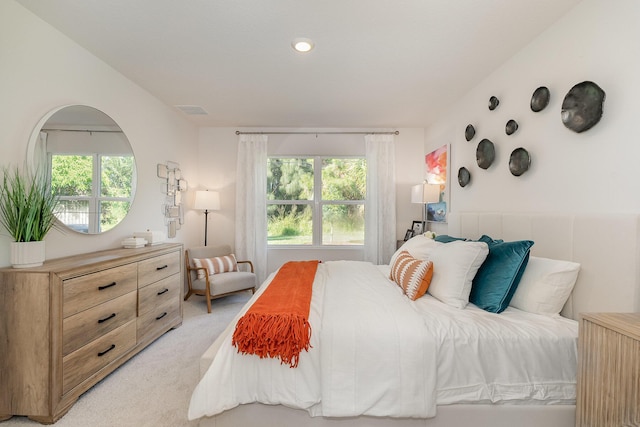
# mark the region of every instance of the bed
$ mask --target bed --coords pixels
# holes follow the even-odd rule
[[[199,420],[200,426],[279,425],[421,426],[472,425],[570,426],[574,424],[577,321],[579,311],[638,311],[638,219],[636,215],[596,216],[468,213],[450,215],[448,234],[476,240],[485,235],[508,242],[528,240],[535,242],[530,251],[530,271],[544,259],[572,261],[581,265],[578,280],[559,315],[543,315],[508,306],[500,313],[491,313],[470,304],[462,308],[438,294],[443,262],[434,262],[432,293],[411,302],[389,278],[390,267],[347,262],[330,262],[319,265],[308,318],[312,326],[311,350],[301,353],[299,366],[293,369],[277,360],[237,354],[230,344],[233,322],[201,358],[202,379],[193,394],[188,417]],[[352,274],[348,286],[339,286],[346,274]],[[254,298],[258,298],[268,286],[264,284]]]

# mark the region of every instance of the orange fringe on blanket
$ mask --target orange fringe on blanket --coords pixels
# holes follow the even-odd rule
[[[301,350],[309,351],[310,345],[311,327],[308,320],[312,290],[312,286],[319,261],[292,261],[284,264],[279,270],[268,287],[237,323],[232,339],[232,344],[238,348],[238,352],[246,354],[254,354],[261,357],[280,358],[281,362],[288,364],[293,368],[297,367]]]

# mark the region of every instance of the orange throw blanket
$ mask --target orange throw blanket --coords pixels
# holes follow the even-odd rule
[[[280,358],[281,363],[287,363],[293,368],[297,367],[301,350],[309,351],[310,346],[311,327],[308,321],[312,291],[312,286],[319,261],[292,261],[284,264],[279,270],[268,287],[237,323],[232,339],[232,345],[236,346],[239,352],[245,354],[254,354],[261,357]]]

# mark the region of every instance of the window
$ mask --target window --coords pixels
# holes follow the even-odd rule
[[[107,231],[120,222],[126,215],[132,202],[134,175],[134,163],[133,156],[115,156],[92,154],[52,154],[50,158],[51,186],[54,193],[59,195],[60,199],[59,211],[56,216],[71,228],[77,231],[85,233],[93,233]]]
[[[366,161],[362,158],[334,158],[315,156],[317,157],[269,158],[267,169],[267,204],[268,244],[276,245],[364,245],[364,203],[366,195]]]

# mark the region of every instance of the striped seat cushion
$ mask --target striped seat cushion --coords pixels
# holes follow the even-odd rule
[[[391,267],[390,279],[392,280],[402,288],[405,295],[412,300],[419,298],[425,294],[430,284],[433,273],[433,263],[428,260],[422,260],[412,257],[408,251],[402,251],[395,259]]]
[[[193,261],[195,268],[207,268],[209,275],[218,274],[220,273],[237,271],[237,261],[234,254],[231,254],[217,257],[200,259],[194,258]],[[205,274],[204,270],[197,270],[197,279],[205,279]]]

